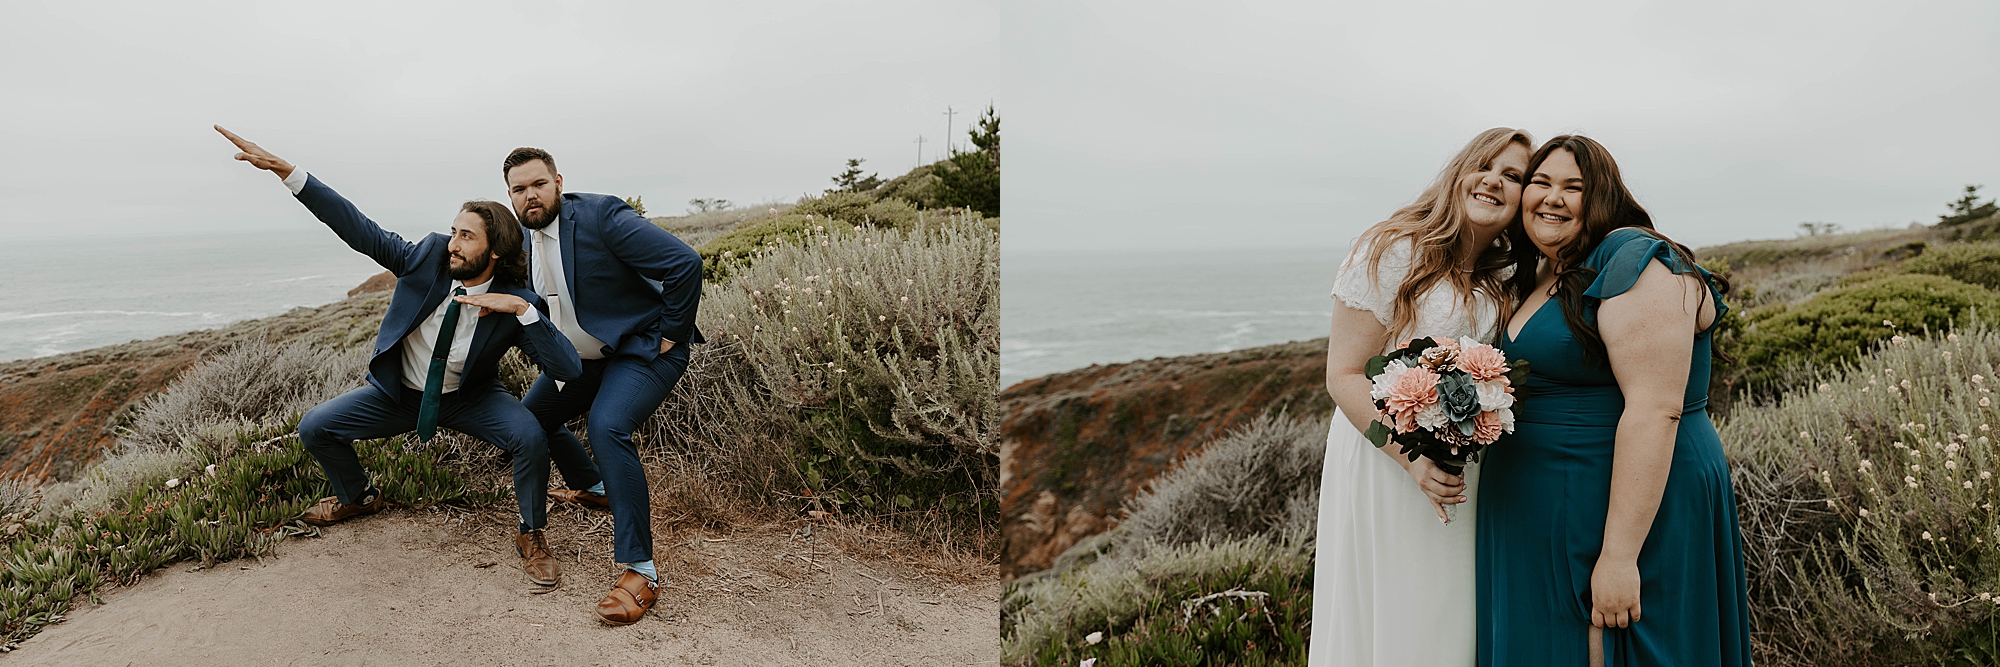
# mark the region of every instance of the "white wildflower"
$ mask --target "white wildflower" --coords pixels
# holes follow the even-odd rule
[[[165,486],[169,489],[177,487],[181,484],[181,480],[177,478],[173,478],[166,481]]]
[[[1094,645],[1102,641],[1103,637],[1103,633],[1101,632],[1093,632],[1085,636],[1085,642],[1088,644]]]

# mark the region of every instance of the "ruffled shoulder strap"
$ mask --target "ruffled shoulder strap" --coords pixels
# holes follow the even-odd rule
[[[1594,282],[1584,291],[1584,296],[1602,300],[1617,296],[1629,290],[1653,260],[1658,260],[1675,274],[1696,273],[1715,300],[1717,322],[1727,313],[1728,306],[1716,291],[1709,272],[1675,253],[1668,242],[1642,229],[1629,227],[1615,230],[1606,236],[1584,263],[1584,267],[1596,271]]]
[[[1348,307],[1373,313],[1384,326],[1388,326],[1394,315],[1394,302],[1398,288],[1407,274],[1411,260],[1412,244],[1408,239],[1396,239],[1385,250],[1371,275],[1369,264],[1372,247],[1358,238],[1351,251],[1341,265],[1334,281],[1332,295]]]

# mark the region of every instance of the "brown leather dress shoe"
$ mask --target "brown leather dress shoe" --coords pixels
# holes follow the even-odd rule
[[[623,573],[612,590],[598,603],[596,611],[604,622],[614,625],[627,625],[638,622],[657,599],[658,585],[637,572],[627,569]]]
[[[583,490],[567,489],[553,489],[548,492],[548,496],[559,501],[582,505],[586,507],[603,511],[609,511],[609,504],[608,499],[605,495],[592,493]]]
[[[387,504],[379,491],[371,491],[366,500],[360,504],[350,505],[341,503],[336,495],[323,498],[303,513],[299,518],[306,523],[318,526],[326,526],[356,516],[372,514],[380,511]]]
[[[559,563],[547,548],[542,530],[537,529],[525,534],[519,534],[516,541],[517,551],[524,559],[523,569],[528,578],[534,583],[546,586],[553,586],[559,582],[560,572]]]

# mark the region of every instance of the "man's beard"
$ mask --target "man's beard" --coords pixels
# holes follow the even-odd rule
[[[491,257],[485,254],[470,258],[464,258],[464,262],[457,267],[448,269],[448,274],[452,279],[461,281],[477,277],[485,272],[491,263]]]
[[[520,221],[523,227],[533,230],[539,230],[544,228],[559,217],[561,206],[561,193],[558,189],[552,202],[538,209],[533,213],[525,213],[520,216]]]

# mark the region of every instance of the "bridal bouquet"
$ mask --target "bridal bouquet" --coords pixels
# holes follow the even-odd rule
[[[1370,360],[1366,370],[1373,383],[1372,396],[1382,417],[1368,428],[1366,435],[1378,448],[1394,441],[1413,462],[1420,456],[1431,458],[1444,471],[1461,476],[1466,463],[1477,461],[1480,451],[1514,428],[1514,387],[1526,377],[1528,364],[1525,360],[1509,362],[1501,350],[1466,337],[1456,340],[1440,337],[1413,338],[1400,348]]]

